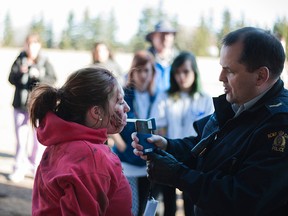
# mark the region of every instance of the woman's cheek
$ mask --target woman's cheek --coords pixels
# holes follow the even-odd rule
[[[114,114],[111,116],[110,121],[111,126],[112,126],[116,129],[122,128],[123,127],[123,123],[122,121],[123,117],[123,113],[122,115],[121,112],[116,110]]]

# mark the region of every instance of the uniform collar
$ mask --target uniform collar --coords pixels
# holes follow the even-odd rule
[[[219,125],[223,125],[227,121],[235,116],[235,113],[233,109],[232,110],[232,106],[226,99],[226,95],[224,94],[218,97],[214,98],[213,97],[213,101],[215,109],[215,114],[217,119],[219,123]],[[246,105],[245,110],[249,110],[253,111],[264,104],[269,99],[274,97],[279,94],[281,90],[282,90],[284,85],[282,80],[278,78],[278,81],[268,90],[262,94],[253,99],[249,102]]]

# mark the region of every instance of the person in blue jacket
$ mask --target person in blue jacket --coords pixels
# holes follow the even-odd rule
[[[171,65],[175,57],[179,54],[179,50],[176,46],[175,39],[177,31],[168,20],[160,20],[154,27],[154,29],[146,35],[145,39],[150,45],[148,51],[154,56],[155,60],[155,67],[156,71],[155,80],[156,78],[155,87],[155,92],[162,92],[168,90],[170,86],[170,73]]]
[[[152,154],[148,155],[147,168],[148,177],[151,181],[176,187],[188,193],[194,204],[194,211],[196,216],[221,215],[246,216],[281,216],[288,215],[288,147],[287,143],[288,137],[288,92],[283,86],[283,81],[279,78],[284,67],[285,55],[283,47],[278,39],[270,32],[262,29],[251,27],[244,27],[229,33],[224,37],[220,55],[220,64],[223,68],[220,72],[219,79],[223,84],[225,94],[214,99],[215,113],[194,123],[198,135],[179,139],[167,139],[154,134],[148,141],[155,144],[158,148]],[[147,160],[147,157],[142,155],[142,147],[138,142],[137,133],[132,133],[135,154]]]

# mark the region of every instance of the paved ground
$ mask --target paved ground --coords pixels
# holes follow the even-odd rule
[[[30,177],[25,178],[23,182],[15,184],[8,181],[6,177],[11,172],[2,171],[1,169],[0,176],[0,216],[26,216],[31,215],[31,198],[33,179]],[[9,164],[13,161],[12,159],[12,155],[9,155],[1,153],[0,156],[1,157],[0,162],[2,167],[2,163]]]
[[[33,177],[27,177],[23,182],[17,183],[12,183],[7,180],[7,176],[12,172],[13,163],[14,163],[13,157],[15,150],[15,140],[13,128],[13,110],[11,106],[14,89],[7,81],[10,68],[15,58],[19,51],[19,49],[1,49],[0,50],[0,57],[1,61],[0,68],[0,83],[1,89],[0,112],[0,195],[0,216],[22,216],[31,215],[31,198],[33,182]],[[53,64],[57,73],[59,85],[63,83],[69,73],[81,67],[90,63],[90,52],[48,51],[47,49],[46,53]],[[210,59],[200,58],[198,61],[204,88],[207,92],[213,96],[220,94],[222,90],[221,84],[217,82],[218,78],[219,67],[217,59]],[[131,59],[131,55],[116,55],[116,59],[125,71],[129,68],[129,63]],[[177,212],[177,216],[183,215],[182,207],[182,200],[178,198],[179,211]],[[160,204],[160,209],[162,208]]]

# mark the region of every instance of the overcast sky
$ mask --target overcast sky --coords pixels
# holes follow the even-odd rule
[[[3,34],[3,24],[5,15],[9,10],[13,26],[18,28],[29,24],[33,18],[39,17],[43,14],[46,23],[52,23],[55,35],[59,34],[66,26],[68,13],[72,10],[76,16],[76,20],[81,20],[85,9],[88,8],[91,17],[95,17],[99,15],[107,16],[112,9],[114,10],[118,26],[118,32],[117,36],[118,40],[125,42],[129,40],[133,34],[137,32],[139,18],[143,8],[152,7],[157,7],[160,0],[81,0],[22,0],[0,0],[0,26],[1,38]],[[198,26],[200,16],[208,17],[211,15],[214,17],[213,24],[216,28],[221,26],[221,20],[224,9],[228,9],[231,13],[232,19],[239,20],[244,16],[246,22],[250,25],[257,25],[264,28],[271,28],[278,17],[288,17],[288,0],[202,0],[198,1],[192,0],[162,0],[163,9],[168,14],[172,16],[177,15],[180,24],[190,27]]]

